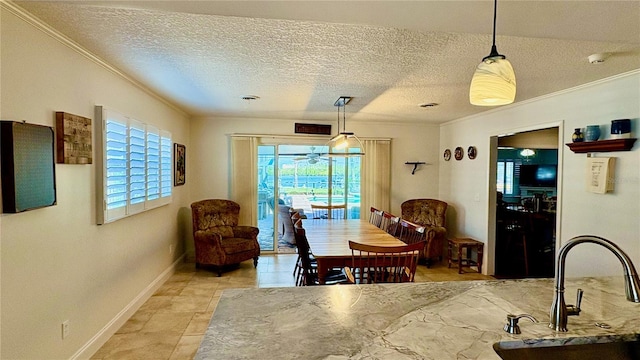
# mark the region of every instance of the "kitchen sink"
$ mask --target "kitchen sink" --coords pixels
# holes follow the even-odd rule
[[[493,349],[502,359],[507,360],[551,359],[558,360],[636,360],[640,359],[640,334],[611,336],[555,339],[515,341],[506,341],[494,343]]]

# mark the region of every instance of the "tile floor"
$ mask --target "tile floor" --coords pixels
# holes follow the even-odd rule
[[[275,287],[295,286],[292,271],[298,255],[293,254],[261,255],[257,269],[253,268],[252,261],[243,262],[237,269],[224,273],[222,277],[217,277],[215,272],[200,269],[196,270],[193,263],[185,263],[177,271],[94,355],[91,359],[116,359],[120,360],[133,359],[138,360],[149,359],[156,360],[193,359],[222,292],[230,288]],[[415,282],[475,280],[494,279],[467,269],[465,274],[458,274],[457,269],[447,267],[447,262],[443,261],[428,268],[419,265],[415,278]]]

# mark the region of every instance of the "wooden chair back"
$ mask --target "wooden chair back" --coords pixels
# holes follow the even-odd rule
[[[380,228],[382,223],[383,215],[383,211],[377,209],[371,206],[370,210],[369,223],[370,223]]]
[[[422,241],[426,241],[426,231],[425,227],[418,225],[403,219],[400,219],[399,225],[398,238],[407,244],[411,244]]]
[[[352,251],[352,260],[351,273],[356,283],[362,284],[369,283],[380,283],[413,282],[417,266],[419,254],[427,242],[424,241],[413,244],[401,246],[375,246],[349,241],[349,246]]]
[[[393,236],[396,236],[399,229],[400,218],[388,212],[383,211],[381,223],[379,228],[385,231]]]
[[[302,226],[302,220],[300,219],[295,223],[294,227],[294,231],[296,243],[298,250],[298,255],[301,263],[302,273],[302,277],[303,281],[300,285],[309,285],[315,283],[315,271],[312,267],[310,255],[310,249],[308,241],[306,237],[306,230]]]

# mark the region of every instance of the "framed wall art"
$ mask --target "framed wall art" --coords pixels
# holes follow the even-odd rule
[[[56,205],[56,187],[54,142],[55,143],[54,129],[51,127],[15,121],[8,121],[2,120],[0,124],[0,155],[2,159],[0,165],[2,196],[2,213],[16,213],[39,208]]]
[[[63,112],[56,112],[56,162],[60,164],[92,164],[92,120],[88,118]]]
[[[472,160],[476,158],[477,154],[477,150],[475,146],[469,146],[467,152],[468,158]]]
[[[185,145],[174,143],[174,159],[175,163],[174,172],[174,186],[184,185],[186,180],[185,176],[186,164],[186,149]]]

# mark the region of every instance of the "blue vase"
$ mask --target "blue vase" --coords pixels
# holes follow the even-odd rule
[[[588,125],[585,132],[584,137],[585,141],[597,141],[600,137],[601,132],[600,131],[600,126],[598,125]]]

